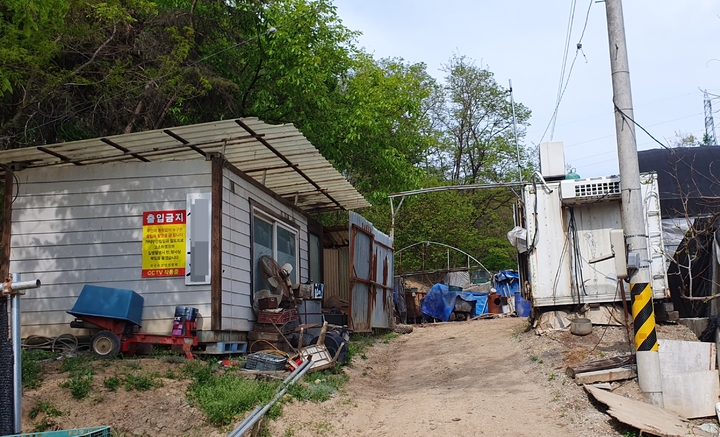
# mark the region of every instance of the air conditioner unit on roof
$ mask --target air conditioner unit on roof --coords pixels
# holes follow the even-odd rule
[[[611,177],[589,178],[583,179],[563,180],[560,184],[561,199],[563,203],[578,203],[602,200],[619,199],[621,194],[620,189],[620,176],[609,176]]]

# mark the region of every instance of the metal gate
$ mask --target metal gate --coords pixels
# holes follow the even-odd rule
[[[390,317],[393,317],[393,246],[390,237],[374,228],[372,224],[357,213],[350,212],[349,238],[350,242],[350,327],[356,332],[368,332],[375,328],[390,328]]]

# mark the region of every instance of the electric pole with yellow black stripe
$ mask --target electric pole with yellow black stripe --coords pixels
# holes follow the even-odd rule
[[[662,382],[660,373],[657,338],[655,328],[650,271],[649,267],[646,229],[642,201],[637,153],[628,61],[621,0],[605,0],[609,41],[616,131],[622,198],[622,220],[627,250],[628,270],[631,288],[632,312],[634,323],[637,370],[640,388],[649,402],[663,408]]]
[[[633,283],[631,287],[632,311],[634,326],[636,351],[658,351],[658,344],[655,327],[655,318],[653,308],[652,289],[649,283]]]

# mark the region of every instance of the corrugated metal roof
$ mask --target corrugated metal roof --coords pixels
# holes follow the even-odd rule
[[[85,165],[113,162],[146,162],[203,159],[210,153],[222,153],[229,162],[271,190],[310,214],[343,209],[349,210],[370,206],[363,197],[319,152],[292,124],[269,125],[256,118],[239,118],[234,119],[70,142],[0,151],[0,163],[9,166],[15,164],[25,168],[65,165]]]

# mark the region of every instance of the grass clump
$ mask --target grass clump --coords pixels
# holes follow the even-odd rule
[[[77,354],[79,355],[65,357],[62,362],[61,367],[61,371],[70,373],[72,375],[76,375],[89,372],[93,374],[93,365],[94,357],[90,354]]]
[[[213,378],[214,372],[216,370],[216,366],[210,362],[205,362],[201,360],[191,360],[193,361],[188,361],[182,366],[181,373],[187,378],[195,380],[195,382],[202,384]]]
[[[367,351],[376,341],[377,337],[367,334],[360,333],[351,335],[351,340],[349,344],[345,360],[346,364],[350,364],[355,357],[359,357],[364,360],[367,360]]]
[[[162,381],[158,380],[158,375],[155,373],[147,373],[138,375],[129,374],[125,375],[126,382],[125,385],[125,389],[128,391],[136,390],[137,391],[146,391],[163,386]]]
[[[192,366],[194,372],[191,376],[194,380],[188,388],[188,398],[195,405],[202,409],[212,423],[219,426],[226,425],[233,423],[235,417],[254,408],[255,406],[269,402],[275,394],[277,384],[259,380],[250,380],[234,372],[226,372],[222,374],[213,374],[207,375],[207,369],[212,369],[207,364],[203,367]],[[279,405],[275,405],[275,413],[271,410],[268,414],[279,415]]]
[[[104,387],[109,391],[114,392],[116,392],[120,385],[121,380],[117,377],[113,376],[112,377],[106,378],[103,382]]]
[[[33,357],[30,352],[22,349],[21,355],[22,363],[21,370],[23,386],[27,388],[38,388],[42,383],[41,366]]]
[[[40,402],[34,407],[30,411],[28,415],[30,419],[35,419],[40,413],[44,413],[46,416],[53,417],[59,417],[65,414],[63,411],[59,410],[53,406],[50,402]]]
[[[329,400],[335,392],[339,390],[350,378],[345,373],[335,374],[328,371],[311,375],[314,379],[296,384],[288,388],[288,392],[295,398],[299,400],[307,400],[313,402],[321,402]]]
[[[382,341],[385,344],[387,344],[392,340],[399,337],[400,335],[399,333],[391,332],[384,335]]]
[[[74,399],[79,400],[85,399],[89,396],[93,381],[93,376],[92,372],[85,370],[87,371],[80,372],[74,375],[71,379],[60,384],[60,387],[70,389],[71,394]]]

